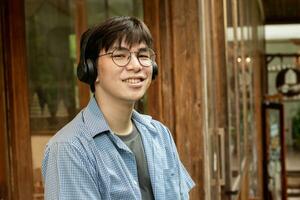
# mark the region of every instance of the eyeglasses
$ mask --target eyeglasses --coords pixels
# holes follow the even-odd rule
[[[131,54],[134,53],[139,62],[142,66],[147,67],[151,66],[153,61],[155,60],[155,52],[150,48],[142,48],[140,49],[136,52],[130,52],[129,49],[122,47],[118,48],[116,48],[111,52],[99,55],[99,57],[105,56],[106,55],[110,55],[113,61],[116,65],[120,67],[124,67],[129,64],[129,63],[131,60]]]

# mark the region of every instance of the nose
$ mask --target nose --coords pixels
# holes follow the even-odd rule
[[[127,71],[128,70],[140,71],[142,68],[142,67],[138,59],[136,54],[135,53],[131,53],[130,57],[130,61],[126,67]]]

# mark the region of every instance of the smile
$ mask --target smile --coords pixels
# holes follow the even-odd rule
[[[136,84],[139,83],[143,81],[143,79],[139,78],[130,78],[128,79],[122,81],[124,82],[132,84]]]

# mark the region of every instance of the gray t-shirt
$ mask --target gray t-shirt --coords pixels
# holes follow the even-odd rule
[[[144,151],[143,145],[140,134],[138,130],[134,124],[133,123],[133,128],[132,132],[128,135],[124,136],[118,136],[130,149],[134,154],[136,159],[138,175],[139,184],[141,192],[142,198],[144,200],[153,200],[154,198],[151,182],[150,178],[146,159]]]

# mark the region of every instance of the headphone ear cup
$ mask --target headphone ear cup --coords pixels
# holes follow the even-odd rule
[[[155,79],[158,74],[158,67],[156,62],[154,60],[152,63],[152,80],[156,80]]]
[[[86,59],[86,49],[90,38],[93,33],[93,29],[89,29],[81,36],[80,49],[80,59],[79,63],[77,67],[77,76],[79,80],[90,85],[93,85],[95,80],[96,80],[97,74],[97,70],[94,65],[94,63],[92,59]]]
[[[97,71],[92,60],[87,58],[86,63],[81,62],[78,64],[77,71],[77,75],[79,80],[88,84],[93,84],[96,79],[97,75]]]
[[[80,61],[77,67],[77,76],[79,80],[83,82],[88,83],[88,68],[86,67],[84,62]]]

